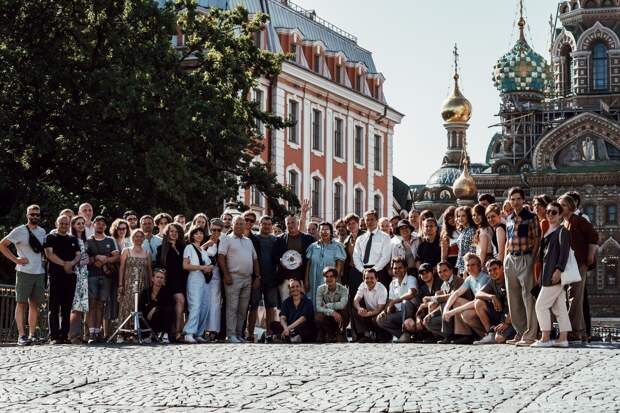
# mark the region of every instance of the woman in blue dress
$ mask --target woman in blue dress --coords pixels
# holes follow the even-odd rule
[[[306,269],[305,282],[304,286],[308,286],[306,291],[308,298],[314,302],[317,288],[324,283],[323,276],[323,269],[329,266],[337,268],[339,276],[341,276],[344,262],[346,258],[346,253],[343,245],[338,241],[333,239],[333,227],[331,223],[323,222],[319,226],[319,240],[311,244],[306,251],[308,262]]]

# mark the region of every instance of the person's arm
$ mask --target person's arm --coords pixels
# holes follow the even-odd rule
[[[316,289],[314,304],[315,302],[315,312],[330,315],[334,311],[330,308],[329,304],[322,305],[323,301],[322,291],[322,287],[320,287]]]
[[[348,303],[348,290],[346,287],[342,287],[345,289],[345,293],[341,294],[340,300],[338,302],[330,304],[330,308],[334,310],[342,310],[346,308]]]
[[[284,330],[283,334],[286,335],[288,334],[284,334],[284,332],[288,332],[289,329],[288,328],[287,320],[286,316],[282,315],[280,315],[280,323]]]
[[[538,218],[536,217],[531,219],[529,225],[529,230],[533,236],[532,255],[534,258],[534,263],[538,260],[540,255],[539,246],[540,248],[541,231]]]
[[[300,316],[300,317],[288,326],[288,331],[293,330],[297,327],[304,323],[306,321],[306,317],[304,316]]]
[[[587,236],[589,245],[588,247],[587,266],[591,266],[595,263],[596,257],[596,252],[598,248],[598,234],[591,223],[587,221]]]
[[[260,267],[258,259],[255,257],[253,260],[253,269],[255,276],[252,287],[256,289],[260,288],[261,282],[261,278]]]
[[[24,257],[16,257],[8,247],[13,243],[7,238],[3,239],[0,243],[0,252],[8,259],[17,265],[24,265],[28,264],[28,259]]]
[[[364,267],[364,265],[362,261],[362,255],[361,238],[362,237],[358,236],[355,243],[353,254],[353,262],[355,267],[359,272],[363,273]]]
[[[490,241],[488,236],[488,232],[484,231],[482,231],[481,230],[479,239],[480,253],[480,257],[479,257],[483,265],[484,265],[485,261],[487,257],[488,247],[488,245]]]
[[[441,237],[440,240],[441,257],[441,261],[443,261],[447,260],[448,255],[449,243],[448,239],[445,237]]]
[[[304,273],[304,286],[307,291],[309,288],[309,276],[311,265],[311,259],[308,259],[306,262]]]
[[[149,280],[152,278],[152,260],[149,252],[147,252],[147,276]]]
[[[560,273],[564,271],[567,263],[570,252],[571,240],[571,233],[563,227],[560,227],[560,231],[558,235],[558,240],[560,252],[558,256],[558,261],[555,266],[554,271],[559,269]]]
[[[189,255],[183,257],[183,269],[187,271],[201,271],[204,269],[203,266],[194,264],[191,263],[191,259]]]
[[[228,269],[226,257],[224,254],[218,253],[217,259],[220,270],[222,274],[222,279],[225,285],[231,285],[232,283],[232,279]]]
[[[118,290],[119,295],[123,295],[124,285],[124,279],[126,266],[126,262],[129,252],[129,248],[125,248],[127,249],[124,249],[121,255],[120,262]]]
[[[500,226],[498,226],[495,231],[497,240],[498,250],[498,259],[502,261],[504,260],[506,248],[506,231]]]
[[[309,201],[308,199],[304,199],[301,204],[300,213],[300,217],[299,228],[300,232],[305,233],[307,230],[307,213],[309,209]]]
[[[371,310],[367,311],[365,316],[368,317],[374,317],[380,314],[386,307],[386,303],[382,303],[384,304],[379,304],[375,310]]]
[[[338,275],[338,277],[341,277],[343,273],[344,261],[345,260],[337,260],[336,263],[336,268]]]
[[[452,307],[457,299],[463,295],[467,290],[467,289],[461,287],[455,291],[451,294],[450,295],[444,307],[444,313],[448,312]]]

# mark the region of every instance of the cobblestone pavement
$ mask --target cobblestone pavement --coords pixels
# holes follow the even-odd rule
[[[0,412],[60,412],[64,411],[139,412],[281,411],[290,412],[312,411],[343,412],[462,412],[468,411],[529,412],[620,412],[620,347],[605,346],[568,349],[530,349],[507,346],[464,346],[373,344],[288,345],[236,345],[208,344],[203,345],[137,346],[68,346],[0,347]]]

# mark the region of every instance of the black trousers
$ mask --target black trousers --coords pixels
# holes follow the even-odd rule
[[[359,287],[363,281],[362,274],[354,267],[350,266],[344,271],[349,271],[346,275],[346,285],[348,288],[349,297],[347,305],[347,309],[350,316],[353,314],[355,310],[353,307],[353,299],[355,296]],[[359,332],[357,331],[356,324],[351,320],[351,327],[355,338]]]
[[[298,326],[294,330],[293,335],[297,335],[301,336],[302,342],[305,343],[312,343],[316,341],[317,332],[316,327],[313,321],[307,321]],[[284,330],[280,322],[274,321],[271,324],[271,330],[274,335],[281,335]]]
[[[150,320],[147,320],[150,326],[155,334],[166,333],[170,335],[172,334],[174,323],[176,318],[175,314],[175,310],[173,306],[161,306],[163,307],[158,307],[153,316]]]
[[[49,298],[48,303],[49,315],[48,319],[49,327],[49,336],[50,340],[60,339],[67,340],[70,326],[70,316],[76,285],[76,274],[56,274],[49,276]]]

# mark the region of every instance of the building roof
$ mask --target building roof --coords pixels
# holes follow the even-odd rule
[[[289,1],[285,4],[279,0],[264,0],[264,5],[262,0],[198,0],[198,5],[206,8],[215,7],[223,9],[230,9],[241,6],[247,9],[251,14],[261,12],[267,13],[270,17],[270,28],[294,29],[299,31],[302,35],[304,40],[311,41],[322,41],[325,45],[328,52],[343,52],[349,61],[361,63],[365,65],[369,73],[378,73],[373,60],[371,52],[359,46],[354,36],[350,35],[331,24],[317,17],[314,11],[306,10]],[[275,52],[282,51],[281,45],[277,41],[270,45],[270,49]]]

